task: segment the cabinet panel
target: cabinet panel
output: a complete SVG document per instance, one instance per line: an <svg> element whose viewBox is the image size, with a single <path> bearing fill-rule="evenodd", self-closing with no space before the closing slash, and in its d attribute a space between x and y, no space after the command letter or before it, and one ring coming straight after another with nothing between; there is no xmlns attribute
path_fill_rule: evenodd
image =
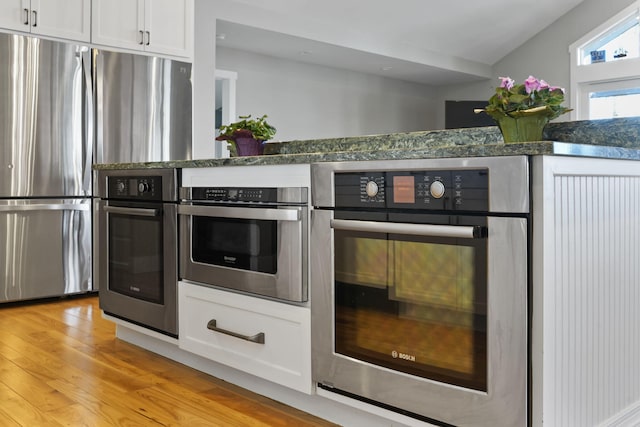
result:
<svg viewBox="0 0 640 427"><path fill-rule="evenodd" d="M29 31L28 19L29 7L28 5L26 13L23 6L24 0L2 0L0 3L0 27L5 29L19 31Z"/></svg>
<svg viewBox="0 0 640 427"><path fill-rule="evenodd" d="M31 0L31 17L30 24L32 33L86 42L90 42L90 30L91 0Z"/></svg>
<svg viewBox="0 0 640 427"><path fill-rule="evenodd" d="M149 38L146 50L169 55L190 57L192 55L193 35L193 0L147 0L145 8L145 29L148 33Z"/></svg>
<svg viewBox="0 0 640 427"><path fill-rule="evenodd" d="M573 427L589 426L637 426L640 415L640 343L638 326L640 322L640 271L637 263L640 258L640 222L637 217L640 206L640 169L635 161L556 156L533 156L533 263L532 364L533 368L532 399L533 425Z"/></svg>
<svg viewBox="0 0 640 427"><path fill-rule="evenodd" d="M90 26L91 0L1 0L0 5L0 27L11 30L54 37L86 42L90 42Z"/></svg>
<svg viewBox="0 0 640 427"><path fill-rule="evenodd" d="M92 25L92 41L97 44L166 55L191 58L193 49L193 0L93 0Z"/></svg>
<svg viewBox="0 0 640 427"><path fill-rule="evenodd" d="M184 282L179 282L179 347L201 356L276 383L307 393L311 392L310 310L306 307L301 307L209 288ZM263 334L264 343L253 342L245 338ZM231 333L212 330L214 324L218 328Z"/></svg>
<svg viewBox="0 0 640 427"><path fill-rule="evenodd" d="M92 25L92 43L137 50L143 50L142 32L144 29L144 0L93 0Z"/></svg>

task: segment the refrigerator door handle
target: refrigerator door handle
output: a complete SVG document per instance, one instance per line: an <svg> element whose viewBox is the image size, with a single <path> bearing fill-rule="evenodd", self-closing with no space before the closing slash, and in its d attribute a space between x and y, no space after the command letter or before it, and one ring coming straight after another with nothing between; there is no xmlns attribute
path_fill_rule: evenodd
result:
<svg viewBox="0 0 640 427"><path fill-rule="evenodd" d="M92 165L94 153L95 130L94 101L94 79L92 65L92 49L86 49L82 54L82 68L84 79L84 120L83 119L87 131L82 135L85 140L83 147L84 150L83 180L88 183L88 193L91 194L91 181ZM102 159L96 159L98 162Z"/></svg>
<svg viewBox="0 0 640 427"><path fill-rule="evenodd" d="M0 205L0 212L4 213L11 212L43 211L58 211L62 210L79 211L90 211L90 204L80 204L62 203L60 204L32 204L10 205Z"/></svg>

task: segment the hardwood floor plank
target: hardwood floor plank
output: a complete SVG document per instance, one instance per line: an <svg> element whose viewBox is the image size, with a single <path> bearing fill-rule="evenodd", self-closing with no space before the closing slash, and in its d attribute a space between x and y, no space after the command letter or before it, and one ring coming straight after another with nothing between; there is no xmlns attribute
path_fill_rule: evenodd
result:
<svg viewBox="0 0 640 427"><path fill-rule="evenodd" d="M99 427L121 426L294 427L327 427L336 425L190 368L115 338L115 325L102 317L96 296L82 298L69 298L53 301L0 306L0 417L2 426L84 426Z"/></svg>
<svg viewBox="0 0 640 427"><path fill-rule="evenodd" d="M31 402L2 382L0 382L0 397L1 407L8 421L7 425L16 424L22 426L46 426L56 427L60 425L57 421L51 419L42 412L37 405L32 404ZM0 372L0 376L4 377L4 372Z"/></svg>
<svg viewBox="0 0 640 427"><path fill-rule="evenodd" d="M11 414L5 411L1 405L0 406L0 419L2 419L2 426L5 427L20 427L22 426L18 422L11 418Z"/></svg>
<svg viewBox="0 0 640 427"><path fill-rule="evenodd" d="M85 409L87 418L81 420L90 424L99 419L100 425L111 426L160 426L164 424L158 422L148 416L144 407L144 402L131 395L112 389L108 385L98 382L97 387L89 391L79 387L77 383L73 383L58 379L47 383L51 386L75 401ZM123 402L129 402L128 406ZM134 406L134 410L130 409Z"/></svg>
<svg viewBox="0 0 640 427"><path fill-rule="evenodd" d="M153 414L154 419L161 420L163 425L173 425L177 426L194 424L201 425L224 426L235 426L239 427L251 425L245 422L246 415L234 413L230 414L220 408L214 408L217 410L210 410L214 407L207 406L201 401L192 401L184 399L184 396L173 396L166 394L154 387L137 391L134 393L146 402L145 408L151 414ZM256 427L265 427L260 425L256 425Z"/></svg>
<svg viewBox="0 0 640 427"><path fill-rule="evenodd" d="M169 399L188 403L188 410L193 413L204 419L210 418L211 414L215 414L217 419L225 422L221 425L270 427L270 424L266 424L256 417L255 411L237 411L222 402L211 398L211 396L208 392L200 393L193 392L181 384L177 384L173 382L167 382L157 386L152 390L142 390L138 393L147 393L155 399L169 403Z"/></svg>
<svg viewBox="0 0 640 427"><path fill-rule="evenodd" d="M21 357L21 353L20 352L15 350L10 344L10 343L3 341L4 342L0 342L0 356L1 356L10 360L20 357Z"/></svg>
<svg viewBox="0 0 640 427"><path fill-rule="evenodd" d="M182 388L172 383L166 383L157 387L172 396L178 396L189 401L199 402L202 408L215 413L244 414L249 416L234 420L234 425L281 427L294 427L302 425L309 421L302 416L279 410L272 400L266 399L262 401L244 398L240 395L231 391L226 387L220 387L216 386L195 396L187 389ZM317 425L331 426L331 423L322 424L322 422L316 419ZM265 404L266 400L270 402Z"/></svg>
<svg viewBox="0 0 640 427"><path fill-rule="evenodd" d="M58 369L68 366L72 375L79 376L91 375L99 377L103 383L110 384L121 392L125 392L145 388L153 384L149 379L139 379L140 375L130 375L117 367L113 367L86 354L69 345L51 340L50 333L46 332L23 336L23 344L20 348L26 351L26 357L36 361L40 361ZM42 344L46 350L39 348L37 344ZM62 372L58 373L54 372L53 375L62 375Z"/></svg>
<svg viewBox="0 0 640 427"><path fill-rule="evenodd" d="M0 382L9 388L23 399L31 404L35 407L45 412L58 409L73 404L73 402L28 372L15 366L15 368L9 367L3 367L0 371Z"/></svg>
<svg viewBox="0 0 640 427"><path fill-rule="evenodd" d="M78 403L62 409L48 414L50 417L58 422L62 425L68 427L105 427L113 425L111 422L94 413L84 406Z"/></svg>

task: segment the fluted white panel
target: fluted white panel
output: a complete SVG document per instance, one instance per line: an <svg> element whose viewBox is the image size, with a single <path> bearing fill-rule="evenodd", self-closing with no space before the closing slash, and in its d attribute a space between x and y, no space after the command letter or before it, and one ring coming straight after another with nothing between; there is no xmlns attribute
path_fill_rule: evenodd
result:
<svg viewBox="0 0 640 427"><path fill-rule="evenodd" d="M624 425L611 421L616 415L640 405L640 176L627 176L633 169L616 176L616 168L604 161L605 168L611 174L599 175L592 172L548 175L544 187L546 191L552 190L553 195L548 197L545 209L554 209L545 215L545 257L553 256L545 261L543 310L544 324L543 351L544 355L543 422L544 426L580 427L602 425Z"/></svg>

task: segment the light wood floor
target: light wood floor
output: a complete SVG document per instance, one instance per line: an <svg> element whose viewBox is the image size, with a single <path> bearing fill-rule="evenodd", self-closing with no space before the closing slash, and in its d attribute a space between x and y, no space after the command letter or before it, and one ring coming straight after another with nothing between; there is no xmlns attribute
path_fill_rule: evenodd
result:
<svg viewBox="0 0 640 427"><path fill-rule="evenodd" d="M102 318L96 296L79 298L71 298L37 304L0 306L0 426L91 426L332 426L332 424L264 397L252 393L117 339L114 324Z"/></svg>

